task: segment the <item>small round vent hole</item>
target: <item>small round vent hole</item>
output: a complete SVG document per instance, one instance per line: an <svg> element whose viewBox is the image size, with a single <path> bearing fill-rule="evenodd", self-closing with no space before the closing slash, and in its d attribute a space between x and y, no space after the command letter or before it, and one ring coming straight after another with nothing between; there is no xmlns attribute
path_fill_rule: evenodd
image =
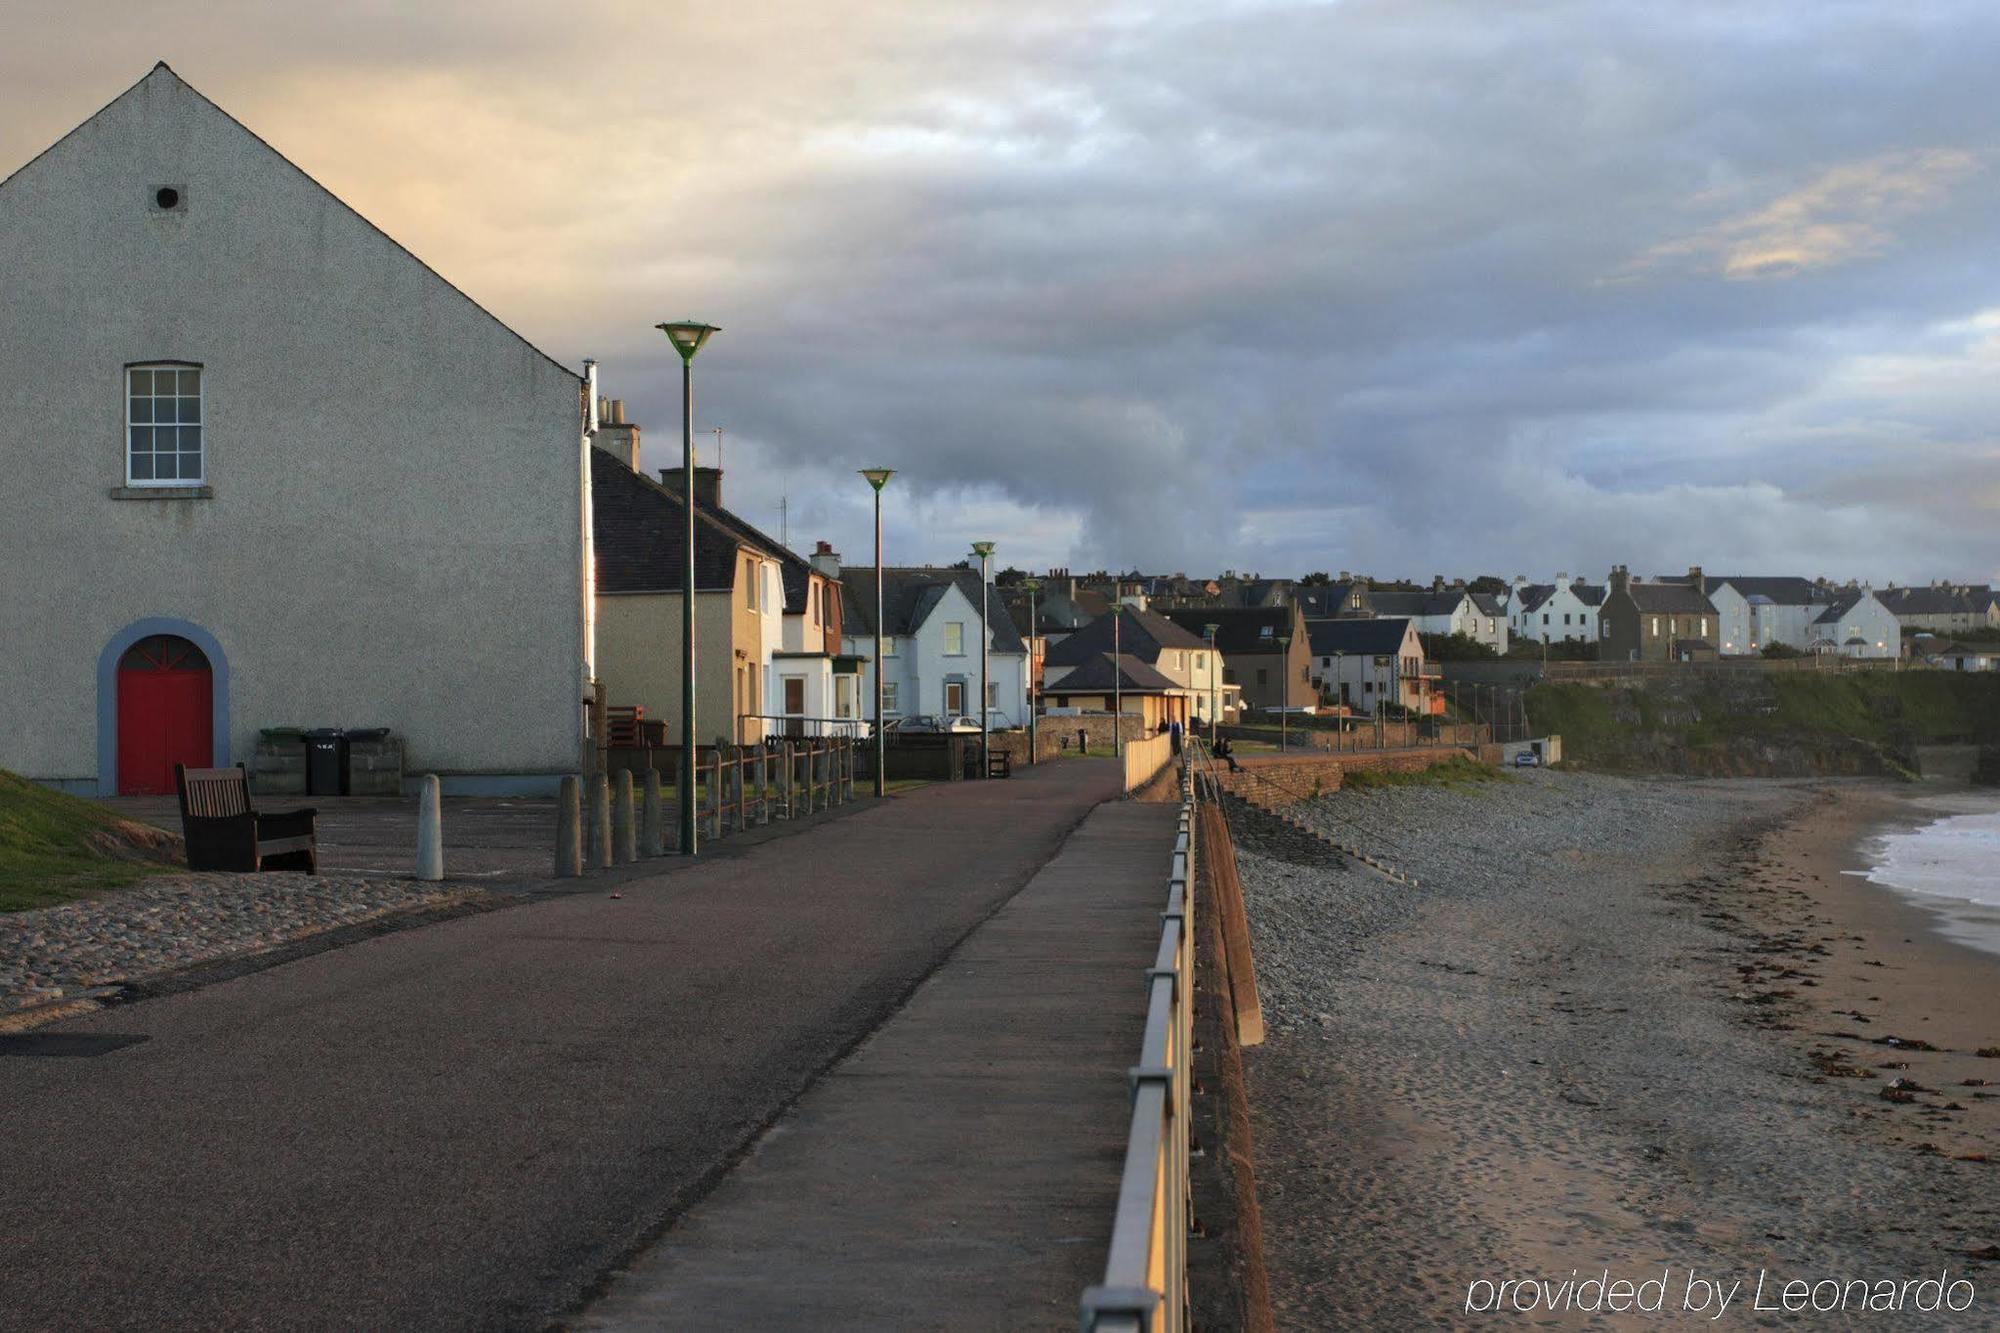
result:
<svg viewBox="0 0 2000 1333"><path fill-rule="evenodd" d="M161 187L156 191L155 200L157 207L162 210L171 210L177 208L180 202L180 194L178 190L172 187Z"/></svg>

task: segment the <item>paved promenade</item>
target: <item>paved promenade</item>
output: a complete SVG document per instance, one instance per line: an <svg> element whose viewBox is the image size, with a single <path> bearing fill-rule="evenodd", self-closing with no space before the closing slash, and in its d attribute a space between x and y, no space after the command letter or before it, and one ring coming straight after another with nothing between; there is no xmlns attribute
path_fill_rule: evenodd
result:
<svg viewBox="0 0 2000 1333"><path fill-rule="evenodd" d="M780 1328L1074 1328L1079 1291L1101 1277L1131 1110L1125 1070L1135 1062L1145 1015L1144 973L1159 940L1177 805L1124 803L1099 807L1019 895L974 934L891 1021L804 1097L727 1179L614 1284L581 1325L596 1330Z"/></svg>
<svg viewBox="0 0 2000 1333"><path fill-rule="evenodd" d="M0 1328L539 1327L579 1305L595 1282L726 1177L739 1155L810 1084L881 1025L974 928L1030 881L1087 812L1119 787L1111 763L1073 759L1021 770L1013 781L936 785L743 853L621 884L622 898L583 893L391 935L186 993L121 1007L30 1034L43 1044L0 1047L0 1093L9 1141L0 1166ZM1138 1031L1131 1026L1111 1068L1122 1071Z"/></svg>

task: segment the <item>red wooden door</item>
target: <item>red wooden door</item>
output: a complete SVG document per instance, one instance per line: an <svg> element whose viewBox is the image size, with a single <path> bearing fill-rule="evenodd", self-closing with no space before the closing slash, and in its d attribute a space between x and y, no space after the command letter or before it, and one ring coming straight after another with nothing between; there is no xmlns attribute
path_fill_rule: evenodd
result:
<svg viewBox="0 0 2000 1333"><path fill-rule="evenodd" d="M120 795L154 795L174 793L174 764L205 768L212 764L212 670L199 649L184 639L156 635L137 644L122 657L117 675L118 757L118 788Z"/></svg>

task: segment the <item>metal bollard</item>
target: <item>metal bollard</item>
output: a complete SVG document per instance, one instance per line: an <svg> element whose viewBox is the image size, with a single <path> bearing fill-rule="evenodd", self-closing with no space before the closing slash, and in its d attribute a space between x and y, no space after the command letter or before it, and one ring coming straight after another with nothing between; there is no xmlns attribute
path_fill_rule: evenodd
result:
<svg viewBox="0 0 2000 1333"><path fill-rule="evenodd" d="M645 857L659 857L665 852L662 783L658 770L648 769L644 780L641 827L641 851Z"/></svg>
<svg viewBox="0 0 2000 1333"><path fill-rule="evenodd" d="M435 773L423 776L419 799L416 876L420 880L437 881L444 878L441 824L441 784Z"/></svg>
<svg viewBox="0 0 2000 1333"><path fill-rule="evenodd" d="M577 775L566 775L561 778L557 811L556 846L554 861L554 874L558 877L576 877L582 874L581 786Z"/></svg>
<svg viewBox="0 0 2000 1333"><path fill-rule="evenodd" d="M605 774L592 774L589 780L586 814L588 868L594 870L606 869L611 863L611 820L609 782Z"/></svg>
<svg viewBox="0 0 2000 1333"><path fill-rule="evenodd" d="M613 788L612 819L612 859L615 864L628 864L636 860L634 808L634 788L630 769L623 769L618 772Z"/></svg>

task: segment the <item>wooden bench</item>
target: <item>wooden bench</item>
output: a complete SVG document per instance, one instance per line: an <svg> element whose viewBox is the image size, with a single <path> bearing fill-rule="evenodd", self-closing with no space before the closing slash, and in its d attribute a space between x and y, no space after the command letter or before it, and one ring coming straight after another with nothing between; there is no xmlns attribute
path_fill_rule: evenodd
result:
<svg viewBox="0 0 2000 1333"><path fill-rule="evenodd" d="M192 769L176 764L176 782L188 865L191 870L253 872L271 869L293 869L317 874L316 810L309 808L260 814L250 803L246 771L242 765L221 769Z"/></svg>

